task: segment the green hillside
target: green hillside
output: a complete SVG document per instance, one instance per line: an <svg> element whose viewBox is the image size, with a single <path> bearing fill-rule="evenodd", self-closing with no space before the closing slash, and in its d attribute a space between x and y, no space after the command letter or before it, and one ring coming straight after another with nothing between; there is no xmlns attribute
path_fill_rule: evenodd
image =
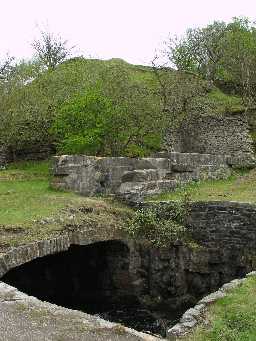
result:
<svg viewBox="0 0 256 341"><path fill-rule="evenodd" d="M146 156L161 149L162 138L168 126L178 124L184 116L198 113L209 114L223 114L243 110L242 99L238 96L225 94L221 90L202 79L185 72L180 72L169 69L155 69L149 66L132 65L120 59L102 60L81 58L70 59L58 65L53 71L38 71L37 63L25 62L17 66L8 82L0 87L0 118L2 123L0 129L0 142L10 149L14 159L23 154L32 147L39 150L43 147L48 146L60 153L68 154L77 153L83 153L95 155L107 155Z"/></svg>

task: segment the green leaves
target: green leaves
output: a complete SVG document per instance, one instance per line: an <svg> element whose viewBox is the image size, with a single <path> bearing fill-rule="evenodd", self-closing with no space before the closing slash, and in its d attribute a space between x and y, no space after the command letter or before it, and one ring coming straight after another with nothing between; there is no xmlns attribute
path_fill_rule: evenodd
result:
<svg viewBox="0 0 256 341"><path fill-rule="evenodd" d="M147 155L160 147L162 131L165 121L160 112L160 106L157 96L153 94L150 90L138 82L132 79L129 73L122 68L110 65L105 71L101 73L98 80L85 91L81 91L80 94L73 96L60 106L59 112L55 120L51 131L57 138L57 148L59 153L84 153L89 155L116 156L143 156Z"/></svg>
<svg viewBox="0 0 256 341"><path fill-rule="evenodd" d="M254 105L255 99L256 67L256 31L255 24L250 22L248 18L235 18L228 24L216 21L214 23L202 28L188 29L184 38L178 39L170 39L167 48L167 54L171 62L178 70L196 73L203 78L212 82L231 82L234 90L241 95L246 106Z"/></svg>
<svg viewBox="0 0 256 341"><path fill-rule="evenodd" d="M156 208L149 208L139 209L135 214L127 225L126 230L132 238L140 238L148 241L157 247L165 247L177 240L183 240L187 237L187 233L186 229L184 225L184 220L187 213L185 203L170 203L168 208L161 210L160 206Z"/></svg>
<svg viewBox="0 0 256 341"><path fill-rule="evenodd" d="M97 88L88 90L85 94L83 94L76 96L61 107L60 112L57 116L52 128L53 133L57 136L58 140L57 146L60 153L66 153L71 154L76 153L97 154L104 148L104 138L108 132L110 126L112 105L110 100L102 95L100 91Z"/></svg>

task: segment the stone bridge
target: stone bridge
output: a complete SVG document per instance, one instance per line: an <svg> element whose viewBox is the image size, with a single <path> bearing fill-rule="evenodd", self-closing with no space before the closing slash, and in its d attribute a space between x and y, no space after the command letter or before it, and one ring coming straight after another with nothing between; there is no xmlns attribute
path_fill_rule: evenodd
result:
<svg viewBox="0 0 256 341"><path fill-rule="evenodd" d="M22 293L6 283L22 288L41 288L41 292L50 294L50 285L58 283L60 292L66 292L66 297L76 289L80 293L79 300L83 299L88 289L96 297L103 293L94 291L92 282L89 286L87 278L78 277L78 264L85 270L100 267L102 275L98 278L92 271L90 276L103 284L100 288L105 290L106 283L114 283L101 297L128 297L139 301L157 310L161 307L169 311L185 310L193 305L205 295L216 290L225 283L235 278L243 276L255 268L256 224L256 206L248 204L213 202L211 203L196 203L192 205L187 224L192 233L194 241L191 245L180 241L164 248L154 248L141 241L134 241L118 233L109 235L95 231L90 233L81 231L69 233L49 240L37 241L11 250L0 255L0 277L4 280L0 284L0 340L46 340L46 336L51 340L132 340L157 340L157 338L101 319L101 318L47 303ZM152 204L142 204L142 206L158 205L164 213L163 206L168 207L168 203ZM39 270L43 263L47 264L42 278ZM67 285L68 277L73 277L71 291ZM78 279L85 286L86 290L80 290ZM55 265L51 271L48 266L52 260ZM48 301L47 296L42 296L41 299ZM50 257L63 257L58 259Z"/></svg>

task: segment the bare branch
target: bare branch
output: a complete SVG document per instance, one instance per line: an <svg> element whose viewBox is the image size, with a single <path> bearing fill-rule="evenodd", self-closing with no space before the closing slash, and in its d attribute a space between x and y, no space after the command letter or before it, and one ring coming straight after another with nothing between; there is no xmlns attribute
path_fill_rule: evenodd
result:
<svg viewBox="0 0 256 341"><path fill-rule="evenodd" d="M62 38L58 36L54 36L51 32L41 32L41 39L35 40L32 42L32 46L36 52L38 58L42 63L48 70L54 70L58 64L64 61L67 57L71 55L71 50L72 52L73 47L69 48L67 46L67 40L62 40Z"/></svg>

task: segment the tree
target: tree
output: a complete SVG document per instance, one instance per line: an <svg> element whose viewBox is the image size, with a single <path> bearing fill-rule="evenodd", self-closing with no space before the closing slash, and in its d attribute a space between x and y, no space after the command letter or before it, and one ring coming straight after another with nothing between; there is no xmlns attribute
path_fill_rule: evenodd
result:
<svg viewBox="0 0 256 341"><path fill-rule="evenodd" d="M188 29L184 38L178 39L170 39L166 46L166 54L171 64L178 70L196 74L200 76L204 79L210 81L218 86L220 84L230 83L237 93L242 96L243 102L246 107L250 106L255 103L256 87L256 29L255 24L251 23L248 18L234 18L231 22L227 24L223 22L215 22L203 28Z"/></svg>
<svg viewBox="0 0 256 341"><path fill-rule="evenodd" d="M14 57L7 55L0 63L0 82L5 81L9 76L13 69L13 65Z"/></svg>
<svg viewBox="0 0 256 341"><path fill-rule="evenodd" d="M113 118L114 125L113 126L111 142L112 144L111 148L114 154L118 155L139 156L144 156L149 154L154 151L159 149L164 128L166 124L165 118L162 114L161 109L160 99L155 87L151 87L142 82L133 78L127 68L116 65L112 65L102 72L100 76L102 80L103 92L106 96L112 99L115 115Z"/></svg>
<svg viewBox="0 0 256 341"><path fill-rule="evenodd" d="M52 102L45 94L42 88L40 79L43 78L40 67L36 61L21 61L12 66L11 72L6 80L0 85L0 144L12 151L14 160L16 152L28 149L32 146L38 146L38 150L42 146L51 144L51 138L48 131L52 121L52 113L49 109Z"/></svg>
<svg viewBox="0 0 256 341"><path fill-rule="evenodd" d="M160 145L162 132L165 121L159 110L159 97L157 96L146 87L132 79L128 71L121 67L115 66L108 66L101 74L95 85L77 95L67 100L61 107L53 127L53 131L57 137L58 141L58 150L62 153L79 153L94 154L104 156L142 156L150 154L151 152L159 149Z"/></svg>
<svg viewBox="0 0 256 341"><path fill-rule="evenodd" d="M227 26L224 22L215 22L204 28L187 29L186 36L180 39L176 38L171 38L167 43L167 49L166 53L173 66L174 66L179 70L193 72L199 74L204 78L208 80L215 80L218 74L219 63L225 52L225 46Z"/></svg>
<svg viewBox="0 0 256 341"><path fill-rule="evenodd" d="M158 56L152 62L154 73L158 83L158 95L161 101L162 118L163 116L165 121L164 145L167 150L173 150L175 145L176 133L182 122L190 115L205 112L212 110L211 104L207 99L206 94L211 90L211 85L197 74L189 71L178 71L161 64L157 64Z"/></svg>
<svg viewBox="0 0 256 341"><path fill-rule="evenodd" d="M58 64L64 61L71 53L72 48L67 48L67 40L63 40L60 36L56 36L52 33L48 32L43 32L42 30L41 34L41 38L32 42L32 46L34 49L38 58L42 63L48 70L54 70Z"/></svg>
<svg viewBox="0 0 256 341"><path fill-rule="evenodd" d="M227 27L228 28L225 53L222 59L223 73L222 77L225 80L231 81L237 92L241 94L245 106L248 107L255 105L256 101L256 34L256 29L247 18L235 18Z"/></svg>

